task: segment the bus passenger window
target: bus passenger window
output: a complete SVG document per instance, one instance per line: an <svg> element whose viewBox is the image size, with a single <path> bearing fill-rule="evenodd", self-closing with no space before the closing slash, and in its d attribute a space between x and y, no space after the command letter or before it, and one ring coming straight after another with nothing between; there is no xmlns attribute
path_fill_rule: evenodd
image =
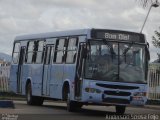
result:
<svg viewBox="0 0 160 120"><path fill-rule="evenodd" d="M63 59L63 51L57 51L57 54L56 63L62 63Z"/></svg>
<svg viewBox="0 0 160 120"><path fill-rule="evenodd" d="M56 44L56 48L55 53L54 62L58 63L62 63L63 61L64 54L65 46L65 40L67 39L60 39L58 40L57 40Z"/></svg>
<svg viewBox="0 0 160 120"><path fill-rule="evenodd" d="M44 43L44 41L38 41L37 44L36 58L36 61L34 62L38 63L42 63L43 57Z"/></svg>
<svg viewBox="0 0 160 120"><path fill-rule="evenodd" d="M14 45L13 58L13 63L16 64L19 62L19 57L20 47L20 43L15 43Z"/></svg>
<svg viewBox="0 0 160 120"><path fill-rule="evenodd" d="M28 63L32 63L33 54L34 48L34 41L32 41L28 43L27 55L27 59L26 62Z"/></svg>
<svg viewBox="0 0 160 120"><path fill-rule="evenodd" d="M76 38L70 38L69 40L67 52L66 63L74 63L76 59L76 54L78 42L78 39Z"/></svg>

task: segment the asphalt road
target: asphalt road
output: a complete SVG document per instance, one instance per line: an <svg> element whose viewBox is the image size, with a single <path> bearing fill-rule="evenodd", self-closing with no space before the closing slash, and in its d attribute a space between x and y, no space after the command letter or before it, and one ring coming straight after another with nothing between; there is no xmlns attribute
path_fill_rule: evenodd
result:
<svg viewBox="0 0 160 120"><path fill-rule="evenodd" d="M121 119L126 120L130 119L139 120L143 119L147 120L160 120L160 106L155 106L137 107L127 107L126 112L124 116L116 116L115 113L115 107L97 106L83 106L82 109L77 112L67 112L66 108L66 104L61 102L57 102L51 101L44 102L43 106L28 106L25 101L14 101L15 105L15 109L9 108L0 108L0 115L1 113L0 119L5 120L105 120L109 119L107 120ZM119 118L114 118L117 117ZM159 117L158 115L159 113Z"/></svg>

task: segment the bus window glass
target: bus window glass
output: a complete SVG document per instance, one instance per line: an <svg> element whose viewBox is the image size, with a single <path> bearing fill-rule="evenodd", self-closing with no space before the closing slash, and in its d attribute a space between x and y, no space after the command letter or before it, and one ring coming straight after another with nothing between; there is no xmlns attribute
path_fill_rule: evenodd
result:
<svg viewBox="0 0 160 120"><path fill-rule="evenodd" d="M16 64L18 63L19 55L19 53L14 53L13 56L13 63Z"/></svg>
<svg viewBox="0 0 160 120"><path fill-rule="evenodd" d="M13 52L14 50L13 55L13 63L16 64L18 63L19 58L20 44L21 43L15 43L14 45L14 49Z"/></svg>
<svg viewBox="0 0 160 120"><path fill-rule="evenodd" d="M29 52L27 55L27 63L32 63L33 52Z"/></svg>
<svg viewBox="0 0 160 120"><path fill-rule="evenodd" d="M33 54L34 48L34 41L30 41L32 42L29 42L27 52L27 63L32 63Z"/></svg>
<svg viewBox="0 0 160 120"><path fill-rule="evenodd" d="M44 41L39 41L38 44L38 51L43 51L44 45Z"/></svg>
<svg viewBox="0 0 160 120"><path fill-rule="evenodd" d="M69 38L68 48L67 52L66 63L74 63L76 59L76 55L77 47L78 39L76 38L71 38L70 40Z"/></svg>
<svg viewBox="0 0 160 120"><path fill-rule="evenodd" d="M41 63L42 61L43 52L37 52L36 61L36 63Z"/></svg>
<svg viewBox="0 0 160 120"><path fill-rule="evenodd" d="M28 52L33 52L34 46L34 42L32 41L33 42L29 42L28 48Z"/></svg>
<svg viewBox="0 0 160 120"><path fill-rule="evenodd" d="M37 51L36 58L36 63L42 63L43 57L43 53L44 45L44 41L38 41L37 45L38 44L37 48L38 46L36 53Z"/></svg>
<svg viewBox="0 0 160 120"><path fill-rule="evenodd" d="M15 43L14 52L19 52L20 50L20 43Z"/></svg>
<svg viewBox="0 0 160 120"><path fill-rule="evenodd" d="M57 49L60 50L64 50L65 45L64 47L65 42L65 39L60 39L59 42L58 46L57 44Z"/></svg>
<svg viewBox="0 0 160 120"><path fill-rule="evenodd" d="M18 63L19 57L20 47L20 43L15 43L14 46L13 59L13 63L16 64Z"/></svg>
<svg viewBox="0 0 160 120"><path fill-rule="evenodd" d="M145 70L144 72L145 66L144 56L145 54L145 48L144 46L129 44L123 43L122 45L122 42L119 46L120 51L123 51L120 54L120 62L119 60L120 66L120 76L123 81L127 80L129 82L141 82L143 83L145 79Z"/></svg>
<svg viewBox="0 0 160 120"><path fill-rule="evenodd" d="M56 63L62 63L63 61L63 51L57 51Z"/></svg>
<svg viewBox="0 0 160 120"><path fill-rule="evenodd" d="M77 46L77 42L78 42L77 38L71 38L70 40L69 38L68 49L69 50L76 50Z"/></svg>
<svg viewBox="0 0 160 120"><path fill-rule="evenodd" d="M76 58L76 51L67 51L67 54L66 63L74 63Z"/></svg>
<svg viewBox="0 0 160 120"><path fill-rule="evenodd" d="M92 41L91 43L90 41L90 46L89 59L86 59L86 64L85 74L86 78L104 80L115 82L115 81L120 82L130 82L139 83L143 83L147 82L145 80L145 47L142 45L126 43L107 42L107 44L99 41Z"/></svg>
<svg viewBox="0 0 160 120"><path fill-rule="evenodd" d="M65 42L66 44L65 39L60 39L58 40L57 40L56 44L56 48L55 55L54 62L58 63L62 63L63 61L64 51L66 50L66 46Z"/></svg>

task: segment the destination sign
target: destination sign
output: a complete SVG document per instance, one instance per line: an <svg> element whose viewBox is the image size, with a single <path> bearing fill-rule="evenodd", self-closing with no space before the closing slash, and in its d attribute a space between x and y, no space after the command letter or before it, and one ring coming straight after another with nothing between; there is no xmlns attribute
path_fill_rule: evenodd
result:
<svg viewBox="0 0 160 120"><path fill-rule="evenodd" d="M129 40L130 39L130 35L126 34L119 34L121 33L117 34L111 33L106 32L105 34L104 32L104 37L107 39L112 39L125 40Z"/></svg>
<svg viewBox="0 0 160 120"><path fill-rule="evenodd" d="M104 31L106 30L100 31L102 30L98 31L100 30L93 30L91 34L92 37L96 39L103 39L112 40L127 41L131 41L136 42L145 43L144 36L141 34L129 32L117 31L112 30L110 31L111 30L106 31L108 30Z"/></svg>

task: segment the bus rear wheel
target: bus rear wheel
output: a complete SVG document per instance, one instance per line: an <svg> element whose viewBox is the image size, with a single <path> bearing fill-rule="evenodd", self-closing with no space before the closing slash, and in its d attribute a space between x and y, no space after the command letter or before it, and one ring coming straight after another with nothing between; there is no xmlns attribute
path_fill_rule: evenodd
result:
<svg viewBox="0 0 160 120"><path fill-rule="evenodd" d="M126 106L117 105L116 108L116 113L122 115L125 113Z"/></svg>
<svg viewBox="0 0 160 120"><path fill-rule="evenodd" d="M30 82L27 86L26 91L26 96L27 104L30 105L42 105L44 100L42 97L34 96L32 96L32 89L31 84Z"/></svg>

